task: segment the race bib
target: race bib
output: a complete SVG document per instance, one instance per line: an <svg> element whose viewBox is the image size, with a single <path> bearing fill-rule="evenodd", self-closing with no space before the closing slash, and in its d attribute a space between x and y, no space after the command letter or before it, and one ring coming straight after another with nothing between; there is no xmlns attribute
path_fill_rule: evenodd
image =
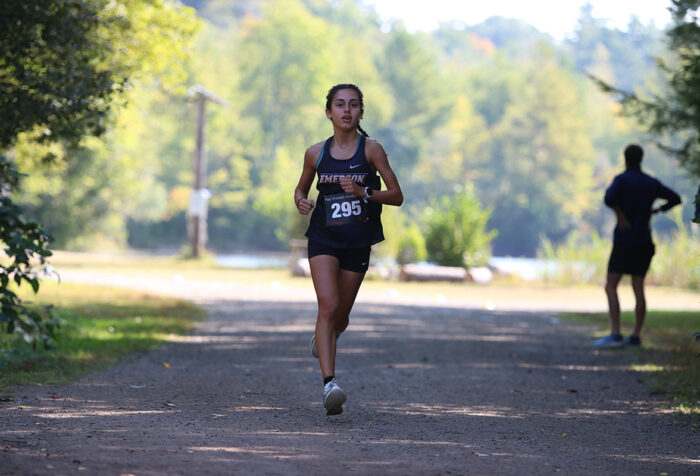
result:
<svg viewBox="0 0 700 476"><path fill-rule="evenodd" d="M354 195L346 193L338 193L340 194L327 195L324 200L326 219L326 226L335 226L365 221L367 213L364 200Z"/></svg>

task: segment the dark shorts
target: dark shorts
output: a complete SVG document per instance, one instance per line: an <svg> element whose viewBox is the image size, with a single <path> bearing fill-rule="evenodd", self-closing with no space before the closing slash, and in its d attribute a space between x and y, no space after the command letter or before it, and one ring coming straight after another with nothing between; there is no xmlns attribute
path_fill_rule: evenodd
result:
<svg viewBox="0 0 700 476"><path fill-rule="evenodd" d="M313 240L308 240L308 255L309 259L319 255L329 255L337 258L339 262L339 267L344 270L362 273L366 272L369 266L370 254L370 247L362 248L335 248Z"/></svg>
<svg viewBox="0 0 700 476"><path fill-rule="evenodd" d="M614 244L610 257L608 265L608 273L628 274L640 276L645 276L650 266L651 260L655 253L655 247L652 242L647 244Z"/></svg>

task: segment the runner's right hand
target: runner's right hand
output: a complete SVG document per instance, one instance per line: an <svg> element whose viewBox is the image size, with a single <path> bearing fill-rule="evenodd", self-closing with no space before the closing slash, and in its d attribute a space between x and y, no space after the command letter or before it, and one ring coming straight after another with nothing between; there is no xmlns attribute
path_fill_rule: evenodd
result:
<svg viewBox="0 0 700 476"><path fill-rule="evenodd" d="M314 206L314 201L312 200L304 199L300 199L297 204L298 209L300 214L304 215L308 215L313 208Z"/></svg>

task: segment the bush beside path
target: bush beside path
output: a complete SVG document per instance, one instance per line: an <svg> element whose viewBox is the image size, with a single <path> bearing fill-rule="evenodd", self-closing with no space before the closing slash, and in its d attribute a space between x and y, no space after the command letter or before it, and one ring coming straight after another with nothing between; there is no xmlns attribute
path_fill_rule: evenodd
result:
<svg viewBox="0 0 700 476"><path fill-rule="evenodd" d="M178 338L162 349L130 357L105 372L98 372L69 385L17 387L3 393L0 408L0 474L132 474L137 475L208 474L508 474L699 474L700 444L695 419L665 410L666 397L650 392L642 374L628 370L631 363L644 361L643 351L599 351L590 347L592 328L566 323L547 310L485 310L475 306L437 306L414 301L382 303L378 296L361 298L352 314L350 330L340 338L337 377L350 398L342 415L328 418L322 410L320 371L307 346L316 320L312 291L284 293L253 286L235 293L230 286L150 281L146 289L189 297L205 307L210 317L191 335Z"/></svg>

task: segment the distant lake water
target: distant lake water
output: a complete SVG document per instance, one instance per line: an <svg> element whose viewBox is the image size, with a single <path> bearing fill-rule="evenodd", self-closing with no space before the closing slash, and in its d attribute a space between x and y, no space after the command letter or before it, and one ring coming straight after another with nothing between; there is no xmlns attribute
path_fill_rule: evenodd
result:
<svg viewBox="0 0 700 476"><path fill-rule="evenodd" d="M266 268L283 269L288 267L289 263L289 254L284 252L279 252L275 253L242 253L218 255L215 260L220 265L233 268L248 269L261 269ZM510 274L518 274L523 280L533 280L542 275L547 269L547 264L545 261L533 258L511 257L492 257L489 262L489 265L498 270Z"/></svg>
<svg viewBox="0 0 700 476"><path fill-rule="evenodd" d="M289 253L281 252L279 253L263 253L259 254L253 253L244 253L217 255L216 262L220 265L233 268L252 269L273 268L278 269L282 269L289 266Z"/></svg>
<svg viewBox="0 0 700 476"><path fill-rule="evenodd" d="M534 258L512 257L492 257L489 261L489 265L498 270L508 274L518 274L524 280L533 280L543 275L549 269L551 270L555 264L546 262L546 261Z"/></svg>

